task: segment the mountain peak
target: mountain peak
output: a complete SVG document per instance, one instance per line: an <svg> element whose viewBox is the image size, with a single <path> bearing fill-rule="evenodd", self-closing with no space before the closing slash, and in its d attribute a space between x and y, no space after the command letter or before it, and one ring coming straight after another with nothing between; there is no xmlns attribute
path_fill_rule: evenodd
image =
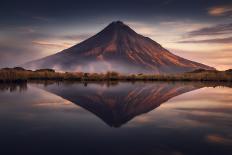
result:
<svg viewBox="0 0 232 155"><path fill-rule="evenodd" d="M104 28L106 29L103 29L103 32L111 32L111 34L125 34L123 35L127 34L136 35L137 33L127 25L125 24L121 21L115 21L111 22L107 27Z"/></svg>
<svg viewBox="0 0 232 155"><path fill-rule="evenodd" d="M121 21L114 21L110 24L121 25L126 25Z"/></svg>
<svg viewBox="0 0 232 155"><path fill-rule="evenodd" d="M29 68L49 68L67 71L97 72L103 72L113 70L122 73L169 73L186 72L198 69L200 68L209 70L214 68L205 65L182 58L173 54L154 41L137 33L128 26L121 21L114 21L107 26L101 31L95 35L80 43L74 46L60 52L54 55L49 56L26 64L28 66L33 66Z"/></svg>
<svg viewBox="0 0 232 155"><path fill-rule="evenodd" d="M119 27L117 28L129 27L129 26L125 24L121 21L114 21L110 23L107 27L109 26L110 27Z"/></svg>

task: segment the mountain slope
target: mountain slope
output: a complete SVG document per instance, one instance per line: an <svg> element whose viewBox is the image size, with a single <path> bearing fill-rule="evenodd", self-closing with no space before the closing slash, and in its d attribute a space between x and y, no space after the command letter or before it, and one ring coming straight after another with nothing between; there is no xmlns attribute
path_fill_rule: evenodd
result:
<svg viewBox="0 0 232 155"><path fill-rule="evenodd" d="M70 71L97 72L113 71L117 71L121 73L171 73L191 71L199 68L212 70L214 68L195 62L182 58L171 53L156 42L133 31L130 27L119 21L110 24L99 33L84 41L74 46L53 55L34 61L28 63L23 66L24 67L32 69L45 68L51 68L59 70Z"/></svg>
<svg viewBox="0 0 232 155"><path fill-rule="evenodd" d="M119 83L118 85L110 86L105 89L104 85L94 84L95 83L89 84L85 87L81 84L70 84L68 85L63 83L57 84L46 85L46 87L40 86L40 88L49 92L57 95L89 111L97 116L110 126L119 127L132 119L137 116L151 111L159 107L163 103L174 97L185 93L191 91L198 89L203 86L199 84L183 83L172 83L158 82L156 83L133 83L135 84L127 83Z"/></svg>

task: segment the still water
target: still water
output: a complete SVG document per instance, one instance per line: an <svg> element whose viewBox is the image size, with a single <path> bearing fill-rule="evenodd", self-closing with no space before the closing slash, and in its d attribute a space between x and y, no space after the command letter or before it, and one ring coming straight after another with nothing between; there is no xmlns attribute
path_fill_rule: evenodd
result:
<svg viewBox="0 0 232 155"><path fill-rule="evenodd" d="M66 83L45 82L45 83L0 84L0 154L59 154L75 154L86 155L90 154L113 155L190 155L232 155L232 89L226 84L218 85L198 83L169 83L161 82L145 83L141 82L131 83L122 82L116 83Z"/></svg>

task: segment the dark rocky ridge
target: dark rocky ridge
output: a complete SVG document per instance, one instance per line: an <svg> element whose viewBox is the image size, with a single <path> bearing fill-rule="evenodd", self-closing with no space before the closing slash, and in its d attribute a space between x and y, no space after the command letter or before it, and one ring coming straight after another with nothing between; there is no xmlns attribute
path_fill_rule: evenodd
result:
<svg viewBox="0 0 232 155"><path fill-rule="evenodd" d="M31 69L50 68L58 70L69 71L96 72L116 71L122 73L171 73L186 72L198 69L214 70L214 68L195 62L182 58L173 54L164 48L159 44L151 39L138 34L128 26L121 22L122 21L117 21L110 24L100 32L86 40L80 43L53 55L34 61L24 64L23 67Z"/></svg>

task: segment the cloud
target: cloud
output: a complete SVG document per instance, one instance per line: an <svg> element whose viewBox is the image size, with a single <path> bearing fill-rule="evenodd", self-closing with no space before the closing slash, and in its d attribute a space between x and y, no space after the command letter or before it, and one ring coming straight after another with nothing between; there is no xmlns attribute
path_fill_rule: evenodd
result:
<svg viewBox="0 0 232 155"><path fill-rule="evenodd" d="M212 16L221 16L228 15L232 15L232 5L227 5L229 6L218 6L212 7L208 9L208 14Z"/></svg>
<svg viewBox="0 0 232 155"><path fill-rule="evenodd" d="M232 42L232 23L229 23L225 24L221 24L208 27L205 27L191 31L188 32L182 37L186 40L182 40L175 42L178 43L199 43L204 44L202 43L213 44L231 44ZM214 37L217 36L216 38Z"/></svg>
<svg viewBox="0 0 232 155"><path fill-rule="evenodd" d="M32 41L33 44L41 46L45 46L59 48L67 48L71 46L69 43L63 43L65 42L61 43L54 43L47 41Z"/></svg>
<svg viewBox="0 0 232 155"><path fill-rule="evenodd" d="M90 37L92 35L90 34L79 34L75 35L66 35L60 36L61 38L66 39L80 41L84 40Z"/></svg>
<svg viewBox="0 0 232 155"><path fill-rule="evenodd" d="M46 37L38 37L38 39L34 39L32 42L32 44L42 48L47 48L52 49L57 52L70 47L86 39L91 35L87 34L83 34L77 35L76 34L70 35L66 35L60 34L52 35L52 34Z"/></svg>
<svg viewBox="0 0 232 155"><path fill-rule="evenodd" d="M230 47L225 46L225 48L213 48L212 50L210 49L205 51L204 47L202 50L199 50L197 51L193 48L192 50L188 49L170 49L170 51L174 52L174 53L183 57L189 59L206 64L210 66L216 67L219 70L224 70L232 68L232 48ZM229 45L228 43L227 45Z"/></svg>
<svg viewBox="0 0 232 155"><path fill-rule="evenodd" d="M230 145L231 147L232 143L232 138L230 137L231 138L227 137L224 137L220 135L210 134L212 135L207 135L206 138L207 141L212 143L216 143L226 145Z"/></svg>
<svg viewBox="0 0 232 155"><path fill-rule="evenodd" d="M228 44L226 43L231 44L232 42L232 37L229 37L225 38L220 38L212 39L198 40L188 40L176 42L179 43L211 43L224 44Z"/></svg>
<svg viewBox="0 0 232 155"><path fill-rule="evenodd" d="M35 58L40 56L39 53L40 53L38 49L30 47L17 45L8 45L0 43L0 55L1 53L0 60L0 67L12 67L16 66L25 62L25 60L31 60ZM31 52L32 51L34 52Z"/></svg>
<svg viewBox="0 0 232 155"><path fill-rule="evenodd" d="M211 108L205 107L207 108L202 107L198 108L200 107L194 108L196 107L190 108L192 107L184 108L176 108L176 110L186 111L193 112L201 112L206 113L221 114L231 114L232 110L230 107L231 107L230 102L231 104L231 99L225 100L227 99L220 99L220 101L228 104L228 106L222 107L209 107Z"/></svg>
<svg viewBox="0 0 232 155"><path fill-rule="evenodd" d="M25 25L23 26L12 26L6 27L0 30L1 35L0 36L0 67L12 67L33 60L37 59L56 53L72 46L82 41L90 36L90 34L84 33L74 32L70 30L68 31L64 31L55 29L55 28L47 30L43 27L35 26ZM42 20L46 20L41 17L34 17L35 19Z"/></svg>
<svg viewBox="0 0 232 155"><path fill-rule="evenodd" d="M232 23L228 23L226 24L222 24L209 27L207 27L196 30L188 32L187 36L190 37L195 36L212 35L217 35L232 34Z"/></svg>

